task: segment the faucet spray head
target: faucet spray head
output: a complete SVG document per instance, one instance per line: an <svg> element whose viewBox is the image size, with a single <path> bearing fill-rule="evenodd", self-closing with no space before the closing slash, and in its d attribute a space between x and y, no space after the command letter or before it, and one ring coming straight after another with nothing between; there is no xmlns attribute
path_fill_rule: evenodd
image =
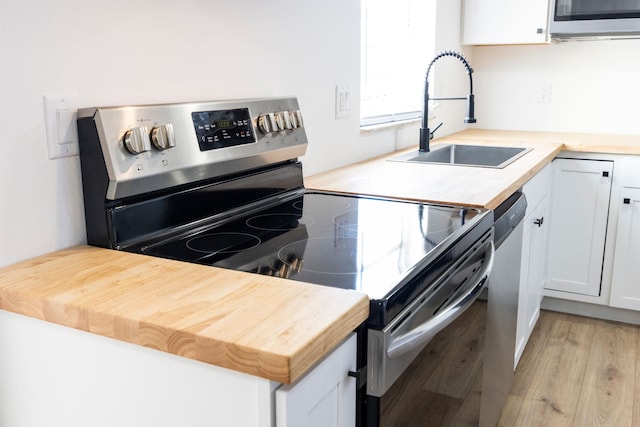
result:
<svg viewBox="0 0 640 427"><path fill-rule="evenodd" d="M475 96L472 93L467 96L467 114L464 120L464 123L476 123L476 119L474 116L474 100Z"/></svg>

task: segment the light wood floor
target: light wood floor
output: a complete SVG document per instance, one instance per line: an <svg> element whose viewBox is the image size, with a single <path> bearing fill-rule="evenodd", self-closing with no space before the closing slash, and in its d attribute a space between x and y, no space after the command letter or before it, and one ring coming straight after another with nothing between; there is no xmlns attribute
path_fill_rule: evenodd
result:
<svg viewBox="0 0 640 427"><path fill-rule="evenodd" d="M616 426L640 426L640 327L624 324L546 311L542 311L541 316L517 368L513 386L499 423L500 426Z"/></svg>
<svg viewBox="0 0 640 427"><path fill-rule="evenodd" d="M502 427L523 426L580 426L640 427L640 327L624 324L546 311L543 310L515 373L514 383L498 425ZM486 303L478 302L450 327L447 336L437 336L409 368L411 383L396 383L387 394L394 397L383 402L383 417L394 421L387 425L400 426L477 426L480 401L483 337ZM467 376L460 376L460 372L468 372Z"/></svg>

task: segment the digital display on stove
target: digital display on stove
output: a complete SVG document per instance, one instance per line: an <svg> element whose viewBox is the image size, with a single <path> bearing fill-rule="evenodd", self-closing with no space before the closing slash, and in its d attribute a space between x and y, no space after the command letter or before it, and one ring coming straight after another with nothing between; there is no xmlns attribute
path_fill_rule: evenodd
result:
<svg viewBox="0 0 640 427"><path fill-rule="evenodd" d="M195 112L191 114L200 150L205 151L256 142L255 134L253 128L249 111L247 108L215 111Z"/></svg>

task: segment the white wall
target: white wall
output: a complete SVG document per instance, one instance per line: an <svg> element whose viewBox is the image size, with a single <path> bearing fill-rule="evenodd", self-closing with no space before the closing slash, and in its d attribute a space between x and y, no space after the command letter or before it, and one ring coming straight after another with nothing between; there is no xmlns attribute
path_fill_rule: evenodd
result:
<svg viewBox="0 0 640 427"><path fill-rule="evenodd" d="M298 95L311 143L303 160L307 174L353 162L377 153L374 148L360 142L357 113L342 121L334 118L335 85L351 85L354 99L359 99L359 0L300 1L296 0L188 0L180 1L158 0L0 0L0 201L0 266L86 241L78 157L49 160L45 139L42 96L46 94L76 93L81 106L111 105L289 95Z"/></svg>
<svg viewBox="0 0 640 427"><path fill-rule="evenodd" d="M640 91L640 40L610 40L601 41L572 42L535 46L512 46L474 47L474 56L476 99L476 113L480 128L630 134L640 135L639 107ZM545 83L551 83L551 96L548 104L538 102L538 94Z"/></svg>

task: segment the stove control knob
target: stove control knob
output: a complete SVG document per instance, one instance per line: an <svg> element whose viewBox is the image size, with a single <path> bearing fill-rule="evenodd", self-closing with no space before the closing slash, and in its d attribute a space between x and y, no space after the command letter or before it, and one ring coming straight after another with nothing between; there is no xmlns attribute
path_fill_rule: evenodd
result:
<svg viewBox="0 0 640 427"><path fill-rule="evenodd" d="M290 118L293 129L294 128L304 127L303 126L302 116L300 110L298 110L290 112Z"/></svg>
<svg viewBox="0 0 640 427"><path fill-rule="evenodd" d="M292 129L289 112L287 111L283 111L275 114L276 120L277 121L279 130L288 130Z"/></svg>
<svg viewBox="0 0 640 427"><path fill-rule="evenodd" d="M125 133L123 140L126 149L132 154L139 154L150 150L151 148L147 127L137 127L129 130Z"/></svg>
<svg viewBox="0 0 640 427"><path fill-rule="evenodd" d="M295 129L299 127L298 121L296 116L295 112L290 112L289 115L289 117L291 124L292 129Z"/></svg>
<svg viewBox="0 0 640 427"><path fill-rule="evenodd" d="M160 150L165 150L176 146L173 125L169 123L170 124L164 124L153 128L151 132L151 141L154 147Z"/></svg>
<svg viewBox="0 0 640 427"><path fill-rule="evenodd" d="M278 130L278 124L275 116L273 112L268 114L262 115L258 118L258 126L261 131L265 134L273 132Z"/></svg>

